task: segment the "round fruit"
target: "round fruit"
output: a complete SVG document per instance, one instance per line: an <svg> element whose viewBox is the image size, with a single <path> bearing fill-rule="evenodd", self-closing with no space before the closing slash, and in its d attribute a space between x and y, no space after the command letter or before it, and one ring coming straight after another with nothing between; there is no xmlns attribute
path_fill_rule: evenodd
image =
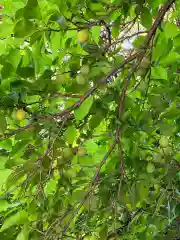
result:
<svg viewBox="0 0 180 240"><path fill-rule="evenodd" d="M25 119L25 111L22 109L20 109L16 111L16 120L19 120L20 121Z"/></svg>
<svg viewBox="0 0 180 240"><path fill-rule="evenodd" d="M80 147L77 152L77 156L82 157L86 155L86 149L84 147Z"/></svg>
<svg viewBox="0 0 180 240"><path fill-rule="evenodd" d="M171 147L166 147L162 149L160 149L160 154L161 152L162 156L165 155L167 156L172 154L172 150Z"/></svg>
<svg viewBox="0 0 180 240"><path fill-rule="evenodd" d="M136 72L137 76L144 76L146 72L146 69L140 68L138 68Z"/></svg>
<svg viewBox="0 0 180 240"><path fill-rule="evenodd" d="M63 154L64 158L68 158L71 157L72 153L72 150L69 148L64 148L63 150Z"/></svg>
<svg viewBox="0 0 180 240"><path fill-rule="evenodd" d="M161 137L161 140L160 138L159 143L162 148L166 148L168 145L168 139L165 137Z"/></svg>
<svg viewBox="0 0 180 240"><path fill-rule="evenodd" d="M143 81L142 80L138 88L141 92L142 92L146 91L147 87L147 84Z"/></svg>
<svg viewBox="0 0 180 240"><path fill-rule="evenodd" d="M153 173L155 169L155 168L154 164L150 163L149 164L148 162L147 167L146 169L148 173Z"/></svg>
<svg viewBox="0 0 180 240"><path fill-rule="evenodd" d="M78 84L84 84L85 83L85 79L83 75L81 74L80 74L76 76L76 80Z"/></svg>
<svg viewBox="0 0 180 240"><path fill-rule="evenodd" d="M164 163L164 161L162 156L163 155L159 153L155 153L154 152L152 161L156 163L162 163L160 164Z"/></svg>
<svg viewBox="0 0 180 240"><path fill-rule="evenodd" d="M145 57L144 57L141 62L140 64L140 68L147 69L149 67L150 63L149 59Z"/></svg>
<svg viewBox="0 0 180 240"><path fill-rule="evenodd" d="M63 74L57 74L56 77L56 81L55 79L56 83L62 84L65 84L66 80L66 76Z"/></svg>
<svg viewBox="0 0 180 240"><path fill-rule="evenodd" d="M80 70L80 71L83 75L87 75L89 72L89 66L87 65L83 65Z"/></svg>
<svg viewBox="0 0 180 240"><path fill-rule="evenodd" d="M77 36L79 42L82 43L87 42L89 38L88 30L86 29L82 29L84 30L78 31Z"/></svg>

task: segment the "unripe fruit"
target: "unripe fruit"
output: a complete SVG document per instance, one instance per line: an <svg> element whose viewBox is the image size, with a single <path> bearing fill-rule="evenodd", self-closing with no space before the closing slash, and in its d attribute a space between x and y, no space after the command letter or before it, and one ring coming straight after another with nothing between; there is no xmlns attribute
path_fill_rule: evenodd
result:
<svg viewBox="0 0 180 240"><path fill-rule="evenodd" d="M81 157L85 156L87 151L86 150L84 147L80 147L77 152L77 156Z"/></svg>
<svg viewBox="0 0 180 240"><path fill-rule="evenodd" d="M63 154L64 158L68 158L72 156L72 150L69 148L64 148L63 150Z"/></svg>
<svg viewBox="0 0 180 240"><path fill-rule="evenodd" d="M162 148L166 148L168 145L168 139L165 137L161 137L161 140L160 138L159 143Z"/></svg>
<svg viewBox="0 0 180 240"><path fill-rule="evenodd" d="M136 72L137 76L144 76L146 72L146 69L142 68L138 68Z"/></svg>
<svg viewBox="0 0 180 240"><path fill-rule="evenodd" d="M84 84L85 83L85 79L83 75L81 74L80 74L76 76L76 80L78 84Z"/></svg>
<svg viewBox="0 0 180 240"><path fill-rule="evenodd" d="M147 84L143 81L142 81L139 86L138 88L141 92L145 92L147 88Z"/></svg>
<svg viewBox="0 0 180 240"><path fill-rule="evenodd" d="M148 162L147 167L146 169L148 173L153 173L155 171L155 167L154 164L150 163L149 164Z"/></svg>
<svg viewBox="0 0 180 240"><path fill-rule="evenodd" d="M15 116L16 120L19 120L20 121L25 119L25 111L22 109L20 109L16 111L16 115Z"/></svg>
<svg viewBox="0 0 180 240"><path fill-rule="evenodd" d="M82 29L84 30L79 31L77 34L78 41L81 43L87 42L89 38L89 34L87 29Z"/></svg>
<svg viewBox="0 0 180 240"><path fill-rule="evenodd" d="M147 69L148 68L150 64L150 60L148 58L144 57L141 62L140 64L140 68Z"/></svg>
<svg viewBox="0 0 180 240"><path fill-rule="evenodd" d="M87 65L83 65L80 70L80 71L83 75L87 75L89 72L89 66Z"/></svg>
<svg viewBox="0 0 180 240"><path fill-rule="evenodd" d="M162 149L160 149L160 154L162 154L162 156L165 155L167 156L172 154L172 150L171 147L167 146L169 147L166 147Z"/></svg>
<svg viewBox="0 0 180 240"><path fill-rule="evenodd" d="M65 74L58 74L57 73L55 82L61 84L65 84L66 80L66 78Z"/></svg>
<svg viewBox="0 0 180 240"><path fill-rule="evenodd" d="M152 161L156 163L164 164L165 163L165 159L163 157L164 154L156 153L153 155L153 157Z"/></svg>

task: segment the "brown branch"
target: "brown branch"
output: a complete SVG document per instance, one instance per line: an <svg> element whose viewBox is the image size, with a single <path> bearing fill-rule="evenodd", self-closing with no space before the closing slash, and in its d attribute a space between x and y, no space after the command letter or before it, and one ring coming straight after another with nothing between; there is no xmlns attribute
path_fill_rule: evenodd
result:
<svg viewBox="0 0 180 240"><path fill-rule="evenodd" d="M172 5L176 0L168 0L170 1L166 1L168 2L162 6L159 11L158 16L155 21L152 27L148 33L147 38L145 42L145 46L147 46L150 42L153 36L154 35L155 35L157 29L161 23L167 11L169 10Z"/></svg>
<svg viewBox="0 0 180 240"><path fill-rule="evenodd" d="M139 35L148 33L147 29L146 31L139 31L130 35L124 36L123 36L116 41L117 42L112 43L112 45L118 44L126 40L134 37Z"/></svg>
<svg viewBox="0 0 180 240"><path fill-rule="evenodd" d="M11 132L7 133L4 134L3 138L0 139L0 141L6 140L7 139L11 137L12 136L16 135L16 134L25 130L28 130L29 129L38 123L39 122L34 122L32 123L27 125L23 127L21 127Z"/></svg>
<svg viewBox="0 0 180 240"><path fill-rule="evenodd" d="M55 118L57 118L68 115L75 109L79 107L87 98L95 92L100 85L105 84L109 78L115 75L127 64L134 60L140 56L139 60L139 64L144 56L138 52L128 57L120 66L113 70L105 78L101 80L84 94L84 96L78 101L68 108L59 113L53 115L47 116L38 116L36 122L32 124L27 125L23 127L13 131L13 132L5 134L5 136L2 140L1 138L0 141L4 140L20 132L30 128L33 125L42 120L51 120ZM148 45L156 31L162 20L164 16L171 6L175 1L176 0L172 0L167 3L160 9L159 14L152 27L148 33L144 46L148 46ZM119 109L121 109L121 105L124 101L125 94L129 84L129 80L128 80L123 89L121 97L120 105ZM118 132L117 136L120 135Z"/></svg>
<svg viewBox="0 0 180 240"><path fill-rule="evenodd" d="M102 79L85 93L80 99L80 100L76 102L68 108L59 113L49 116L38 116L38 119L43 119L50 120L56 118L62 117L64 116L68 116L72 111L81 106L82 103L90 96L96 91L99 86L106 84L108 79L116 75L125 65L129 63L135 59L136 59L139 54L140 53L136 53L136 54L129 56L120 66L113 70L103 79Z"/></svg>
<svg viewBox="0 0 180 240"><path fill-rule="evenodd" d="M77 99L78 98L82 98L83 96L84 95L77 94L67 93L63 93L57 92L53 94L50 95L53 95L49 98L57 97L68 98L73 98Z"/></svg>
<svg viewBox="0 0 180 240"><path fill-rule="evenodd" d="M68 108L59 113L53 114L55 115L43 116L36 116L36 121L32 123L20 128L13 131L9 133L6 133L0 140L1 141L9 138L10 137L15 135L20 132L28 129L35 125L39 122L45 120L50 120L63 117L66 117L67 119L72 117L72 115L70 113L77 108L91 95L96 91L99 86L106 84L108 79L113 76L114 76L127 64L136 59L139 54L140 53L136 53L136 54L129 56L120 66L113 70L103 79L102 79L95 85L91 88L83 95L82 96L78 95L74 95L74 97L80 97L80 100L76 102ZM68 97L68 93L66 96ZM72 95L71 96L72 98Z"/></svg>
<svg viewBox="0 0 180 240"><path fill-rule="evenodd" d="M116 139L115 139L109 150L105 155L103 159L101 161L98 168L97 169L96 173L94 175L93 179L89 188L89 189L84 197L81 201L77 201L72 208L66 211L67 212L62 215L59 221L58 219L53 223L52 223L47 232L46 235L45 239L49 239L48 238L51 233L51 229L55 227L57 223L59 225L60 225L64 218L68 216L69 213L75 209L74 211L71 215L68 222L64 228L62 232L62 235L64 235L68 229L71 222L73 218L80 210L84 203L92 192L98 183L99 175L100 171L102 167L105 163L108 158L114 150L114 149L116 145ZM75 210L76 205L77 207Z"/></svg>
<svg viewBox="0 0 180 240"><path fill-rule="evenodd" d="M124 84L120 98L119 102L118 111L118 118L120 118L122 114L123 107L127 89L129 85L130 80L136 70L139 66L142 60L146 53L146 50L149 44L156 33L157 28L158 28L162 21L166 13L170 8L171 6L175 1L176 0L171 0L164 4L159 11L158 15L152 27L149 31L147 35L147 37L144 44L144 51L139 55L139 59L137 59L137 63L132 67L131 71L128 76ZM120 163L122 174L125 175L124 162L124 157L123 152L121 146L121 132L120 125L118 124L116 133L116 137L118 144L118 148L120 156Z"/></svg>
<svg viewBox="0 0 180 240"><path fill-rule="evenodd" d="M68 222L64 228L62 232L62 235L64 235L68 229L71 222L73 218L79 211L86 200L93 191L97 184L98 184L99 176L102 166L105 164L108 158L114 150L114 149L116 145L117 144L116 139L115 139L110 148L109 149L109 150L105 155L103 159L101 161L94 176L91 184L88 191L85 196L81 201L78 207L72 214Z"/></svg>
<svg viewBox="0 0 180 240"><path fill-rule="evenodd" d="M88 197L92 192L97 184L98 184L99 176L102 167L105 163L108 158L113 151L118 141L118 148L120 152L121 158L121 167L123 167L123 153L121 148L120 139L120 126L118 126L117 131L116 137L114 141L109 150L101 161L94 176L88 192L87 193L80 203L78 202L74 205L73 209L77 206L79 206L75 210L70 217L68 222L62 232L62 235L64 235L68 229L71 222L73 218L79 211L84 203ZM120 101L118 109L118 117L120 117L121 116L127 89L129 84L129 82L133 74L136 70L140 63L146 52L146 50L145 49L144 54L141 54L139 58L137 63L132 68L132 70L129 75L124 85L121 96L120 97ZM96 85L92 87L89 91L87 91L81 99L70 107L60 113L50 117L60 117L70 113L72 111L78 107L92 94L93 94L100 84L96 84ZM146 47L147 47L152 37L156 32L157 27L158 27L162 20L165 14L165 13L170 7L174 0L173 0L169 6L169 4L165 4L163 8L164 12L164 14L160 13L152 28L151 29L148 34L146 42ZM124 66L127 63L135 59L139 56L139 53L136 53L136 54L132 56L127 60L119 67L111 72L106 78L99 82L103 84L107 82L107 79L113 76L119 72ZM61 220L62 222L62 219L68 215L66 213Z"/></svg>

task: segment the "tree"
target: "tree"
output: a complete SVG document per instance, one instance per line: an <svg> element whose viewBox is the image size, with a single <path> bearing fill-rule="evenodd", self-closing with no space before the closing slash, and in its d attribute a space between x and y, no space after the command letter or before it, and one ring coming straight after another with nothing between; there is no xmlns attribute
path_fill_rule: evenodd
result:
<svg viewBox="0 0 180 240"><path fill-rule="evenodd" d="M68 0L64 1L54 0L1 0L0 51L1 80L0 89L0 195L0 239L18 240L95 239L177 239L180 234L179 228L180 200L179 188L180 184L180 107L179 103L180 97L179 67L180 59L180 31L178 22L180 11L180 2L176 0L130 0L126 1L108 0ZM127 40L131 45L126 46Z"/></svg>

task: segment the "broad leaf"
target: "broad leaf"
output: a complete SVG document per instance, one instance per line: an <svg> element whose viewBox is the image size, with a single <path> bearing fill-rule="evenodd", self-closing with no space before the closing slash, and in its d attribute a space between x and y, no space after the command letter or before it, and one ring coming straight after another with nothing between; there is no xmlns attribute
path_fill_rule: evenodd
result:
<svg viewBox="0 0 180 240"><path fill-rule="evenodd" d="M23 211L18 212L11 216L6 219L5 220L0 230L0 232L1 232L15 225L19 225L23 223L27 220L28 216L28 213L26 211L22 210Z"/></svg>
<svg viewBox="0 0 180 240"><path fill-rule="evenodd" d="M80 121L81 120L88 114L93 102L93 97L91 96L83 102L79 108L74 111L74 114L77 121Z"/></svg>

